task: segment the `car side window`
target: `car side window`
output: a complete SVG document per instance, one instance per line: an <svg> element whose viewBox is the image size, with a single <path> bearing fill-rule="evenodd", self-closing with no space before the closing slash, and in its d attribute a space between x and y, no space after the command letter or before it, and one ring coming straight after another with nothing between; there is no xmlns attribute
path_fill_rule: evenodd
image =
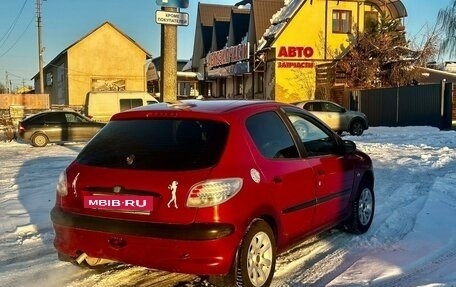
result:
<svg viewBox="0 0 456 287"><path fill-rule="evenodd" d="M337 153L338 149L337 143L331 133L325 129L319 126L317 122L300 114L291 113L287 113L287 115L292 124L295 129L309 156L318 156Z"/></svg>
<svg viewBox="0 0 456 287"><path fill-rule="evenodd" d="M321 103L317 102L310 102L305 104L304 109L308 110L309 111L322 111L322 108Z"/></svg>
<svg viewBox="0 0 456 287"><path fill-rule="evenodd" d="M61 124L65 122L65 120L62 113L58 113L59 112L55 113L48 113L45 118L45 123L52 124Z"/></svg>
<svg viewBox="0 0 456 287"><path fill-rule="evenodd" d="M342 109L338 106L331 103L325 103L323 104L324 108L323 110L327 112L336 112L341 113L342 111Z"/></svg>
<svg viewBox="0 0 456 287"><path fill-rule="evenodd" d="M85 119L73 113L66 113L65 115L67 123L77 123L88 122Z"/></svg>
<svg viewBox="0 0 456 287"><path fill-rule="evenodd" d="M46 121L46 116L44 115L37 115L30 119L30 122L34 124L44 124Z"/></svg>
<svg viewBox="0 0 456 287"><path fill-rule="evenodd" d="M274 158L298 158L299 156L298 150L286 126L277 113L270 111L272 112L263 112L250 117L247 119L246 124L247 129L257 148L264 157L273 159Z"/></svg>

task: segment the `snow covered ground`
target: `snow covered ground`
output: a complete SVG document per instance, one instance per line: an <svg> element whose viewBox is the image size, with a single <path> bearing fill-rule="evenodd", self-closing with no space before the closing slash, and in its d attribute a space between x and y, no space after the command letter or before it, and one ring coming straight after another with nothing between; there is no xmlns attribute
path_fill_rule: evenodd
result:
<svg viewBox="0 0 456 287"><path fill-rule="evenodd" d="M372 127L361 137L344 136L355 141L360 149L371 155L374 163L376 179L375 188L377 204L373 223L369 232L361 236L356 236L335 230L311 238L279 257L272 287L323 286L456 286L456 131L442 131L429 127L408 127L398 128ZM0 286L50 286L181 286L206 286L206 282L192 275L170 273L126 265L120 265L109 271L84 270L71 264L58 261L52 244L54 232L48 215L53 203L56 181L61 170L65 168L84 145L53 145L43 148L33 148L27 145L13 142L2 142L0 146Z"/></svg>

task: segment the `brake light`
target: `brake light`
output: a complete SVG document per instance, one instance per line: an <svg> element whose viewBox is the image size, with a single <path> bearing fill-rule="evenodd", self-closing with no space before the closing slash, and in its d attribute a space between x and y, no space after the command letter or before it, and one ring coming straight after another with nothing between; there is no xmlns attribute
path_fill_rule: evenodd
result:
<svg viewBox="0 0 456 287"><path fill-rule="evenodd" d="M62 171L59 176L58 182L57 185L56 190L58 194L59 195L63 197L67 196L68 192L67 183L67 179L66 172L64 171Z"/></svg>
<svg viewBox="0 0 456 287"><path fill-rule="evenodd" d="M25 128L22 123L23 122L19 122L18 129L19 132L21 133L25 132Z"/></svg>
<svg viewBox="0 0 456 287"><path fill-rule="evenodd" d="M191 188L187 201L187 207L206 207L218 205L227 201L233 197L241 190L243 183L242 178L227 178L225 179L220 179L204 181L196 184Z"/></svg>

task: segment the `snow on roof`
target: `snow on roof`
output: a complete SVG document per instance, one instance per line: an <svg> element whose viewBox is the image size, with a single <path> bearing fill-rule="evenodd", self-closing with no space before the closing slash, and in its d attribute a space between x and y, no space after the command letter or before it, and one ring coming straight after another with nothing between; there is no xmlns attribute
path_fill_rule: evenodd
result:
<svg viewBox="0 0 456 287"><path fill-rule="evenodd" d="M308 0L284 0L284 7L275 14L273 16L271 19L271 25L265 32L262 38L259 42L258 50L265 48L270 45L275 38L284 28L288 22L296 13L300 8Z"/></svg>

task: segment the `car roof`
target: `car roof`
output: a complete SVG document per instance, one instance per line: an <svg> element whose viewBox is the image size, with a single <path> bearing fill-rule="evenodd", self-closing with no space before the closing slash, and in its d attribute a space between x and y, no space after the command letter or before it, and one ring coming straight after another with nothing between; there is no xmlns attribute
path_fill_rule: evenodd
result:
<svg viewBox="0 0 456 287"><path fill-rule="evenodd" d="M287 105L287 104L278 102L271 100L254 100L232 99L208 99L203 100L184 100L166 103L161 103L138 107L127 111L121 112L113 116L112 119L124 119L137 116L143 117L147 117L147 114L151 112L159 112L170 113L180 111L187 111L192 113L207 114L221 114L245 108L256 108L260 106L274 106Z"/></svg>
<svg viewBox="0 0 456 287"><path fill-rule="evenodd" d="M23 119L23 121L30 120L39 116L47 114L58 113L74 113L79 115L85 118L87 118L86 117L80 114L73 110L46 110L48 111L43 111L33 114L31 114L27 116Z"/></svg>
<svg viewBox="0 0 456 287"><path fill-rule="evenodd" d="M35 114L36 115L40 114L53 113L77 113L73 110L49 110L45 111L42 111Z"/></svg>
<svg viewBox="0 0 456 287"><path fill-rule="evenodd" d="M318 102L322 102L335 103L335 102L327 100L321 100L315 99L313 100L305 100L292 103L293 104L295 105L301 103L305 103Z"/></svg>

